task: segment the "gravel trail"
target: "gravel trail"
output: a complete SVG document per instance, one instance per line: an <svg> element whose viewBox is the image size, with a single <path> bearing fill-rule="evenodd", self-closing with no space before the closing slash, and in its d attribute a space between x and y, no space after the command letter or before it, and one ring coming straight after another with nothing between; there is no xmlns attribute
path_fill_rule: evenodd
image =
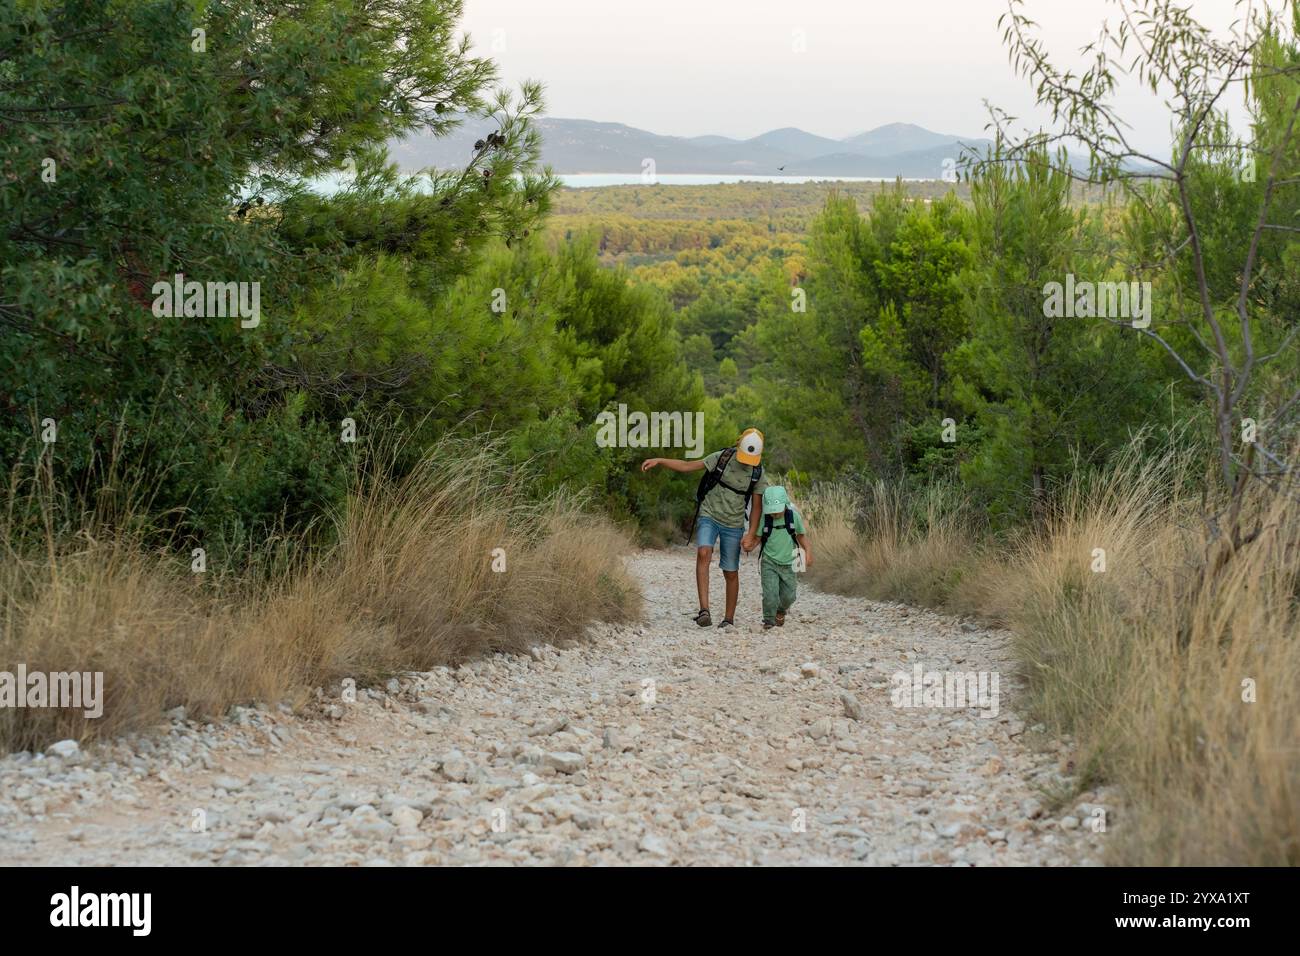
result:
<svg viewBox="0 0 1300 956"><path fill-rule="evenodd" d="M1107 796L1092 792L1053 802L1045 795L1066 789L1072 764L1068 742L1049 741L1023 723L1006 635L921 610L819 593L803 583L786 627L763 631L758 621L759 577L751 556L743 562L740 625L729 633L694 626L693 555L681 549L637 554L628 560L646 593L646 621L633 626L595 626L588 642L403 676L345 703L333 687L303 715L280 708L236 708L229 719L202 725L176 714L168 730L88 747L68 756L18 754L0 760L0 856L6 863L224 865L626 864L1071 865L1097 863L1108 833L1094 831ZM896 706L894 674L925 671L997 674L997 713L990 707ZM715 570L713 606L721 607L721 579Z"/></svg>

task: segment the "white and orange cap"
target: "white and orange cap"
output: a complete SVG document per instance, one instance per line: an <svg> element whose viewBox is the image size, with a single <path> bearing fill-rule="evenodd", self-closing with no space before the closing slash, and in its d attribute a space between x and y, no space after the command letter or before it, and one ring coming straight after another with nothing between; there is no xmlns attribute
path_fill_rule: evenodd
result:
<svg viewBox="0 0 1300 956"><path fill-rule="evenodd" d="M750 428L743 432L737 444L737 459L745 465L756 466L760 464L764 443L764 436L757 428Z"/></svg>

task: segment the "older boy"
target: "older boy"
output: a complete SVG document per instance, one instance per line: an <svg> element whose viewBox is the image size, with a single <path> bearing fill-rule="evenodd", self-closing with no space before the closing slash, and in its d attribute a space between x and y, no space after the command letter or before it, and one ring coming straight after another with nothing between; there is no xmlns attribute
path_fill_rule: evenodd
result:
<svg viewBox="0 0 1300 956"><path fill-rule="evenodd" d="M718 625L719 629L733 626L739 590L739 559L742 546L748 553L756 544L761 508L749 506L753 495L762 493L768 486L761 467L763 436L757 429L751 428L743 432L735 446L693 461L657 458L646 459L642 464L642 472L661 465L678 472L705 471L697 496L697 518L694 541L697 547L696 578L700 609L693 619L700 627L712 625L709 598L709 574L714 548L720 544L720 564L725 581L726 615Z"/></svg>

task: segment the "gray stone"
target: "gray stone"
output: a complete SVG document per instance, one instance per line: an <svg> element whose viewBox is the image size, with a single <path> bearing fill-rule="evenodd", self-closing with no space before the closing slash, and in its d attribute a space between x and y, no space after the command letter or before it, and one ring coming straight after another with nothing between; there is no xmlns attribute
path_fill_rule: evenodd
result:
<svg viewBox="0 0 1300 956"><path fill-rule="evenodd" d="M842 705L846 716L855 721L861 721L864 715L862 707L860 703L855 696L847 692L840 693L840 701Z"/></svg>
<svg viewBox="0 0 1300 956"><path fill-rule="evenodd" d="M529 732L529 736L548 736L559 732L567 727L570 719L566 716L559 716L535 727Z"/></svg>
<svg viewBox="0 0 1300 956"><path fill-rule="evenodd" d="M390 816L391 822L400 830L408 831L417 829L424 818L420 810L408 805L397 806Z"/></svg>
<svg viewBox="0 0 1300 956"><path fill-rule="evenodd" d="M65 739L49 745L46 749L46 753L64 759L70 758L80 753L80 747L77 741L72 739Z"/></svg>
<svg viewBox="0 0 1300 956"><path fill-rule="evenodd" d="M563 774L575 774L585 766L585 758L579 753L566 751L564 752L550 752L545 754L544 764Z"/></svg>
<svg viewBox="0 0 1300 956"><path fill-rule="evenodd" d="M656 856L668 858L671 854L671 852L668 845L664 839L656 835L650 834L645 834L637 846L641 851Z"/></svg>

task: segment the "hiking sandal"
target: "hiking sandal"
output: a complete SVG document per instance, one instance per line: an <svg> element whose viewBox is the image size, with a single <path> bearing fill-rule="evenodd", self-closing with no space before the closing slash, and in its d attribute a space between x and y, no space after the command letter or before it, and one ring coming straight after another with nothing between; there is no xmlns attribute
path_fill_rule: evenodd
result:
<svg viewBox="0 0 1300 956"><path fill-rule="evenodd" d="M695 615L694 620L697 625L701 627L709 627L712 623L710 610L706 608L701 610Z"/></svg>
<svg viewBox="0 0 1300 956"><path fill-rule="evenodd" d="M734 627L734 620L724 618L717 626L719 629L731 627Z"/></svg>
<svg viewBox="0 0 1300 956"><path fill-rule="evenodd" d="M781 612L776 615L775 620L775 625L779 627L784 626L785 620L785 612Z"/></svg>

